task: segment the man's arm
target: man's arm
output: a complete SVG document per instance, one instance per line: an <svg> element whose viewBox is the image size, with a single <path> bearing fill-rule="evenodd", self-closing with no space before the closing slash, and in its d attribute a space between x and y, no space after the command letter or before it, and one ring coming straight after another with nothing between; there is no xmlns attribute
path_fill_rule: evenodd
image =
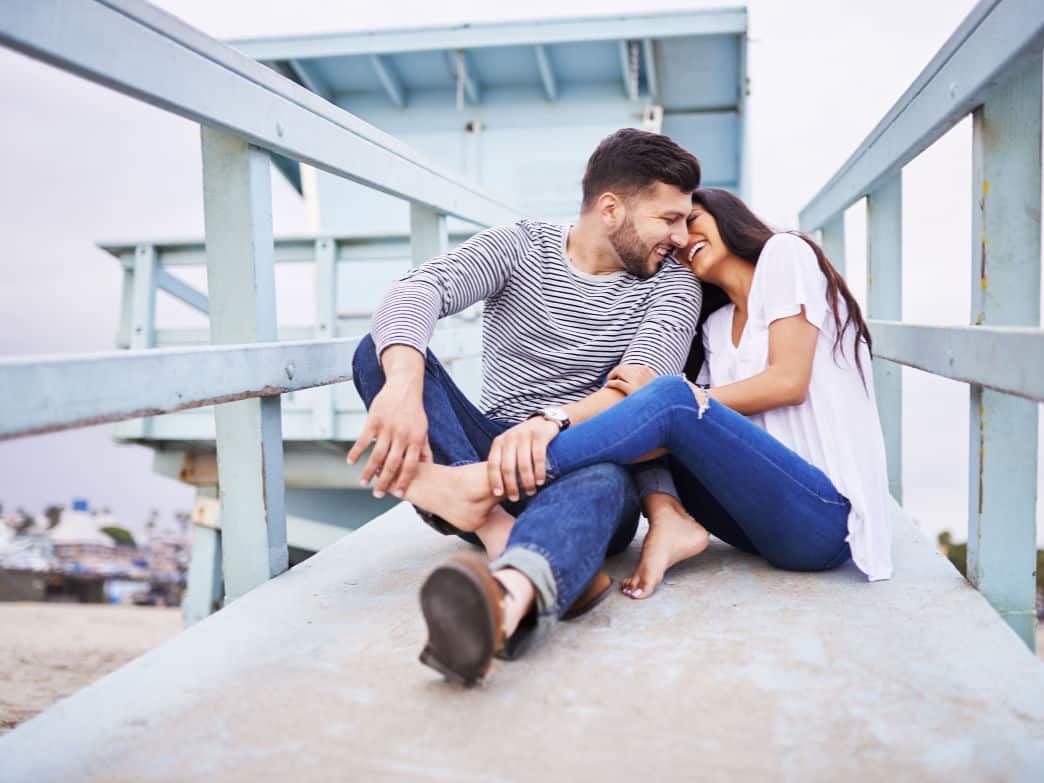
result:
<svg viewBox="0 0 1044 783"><path fill-rule="evenodd" d="M348 463L353 465L372 443L373 449L360 475L360 484L366 487L379 471L380 477L373 494L380 499L390 487L393 481L397 479L394 491L402 495L416 472L418 463L432 460L430 445L427 438L427 419L423 404L423 390L425 357L413 348L402 345L392 345L381 354L381 362L386 378L385 385L372 402L363 430L347 456Z"/></svg>
<svg viewBox="0 0 1044 783"><path fill-rule="evenodd" d="M659 283L636 334L624 354L620 365L632 365L648 378L658 375L680 373L686 361L699 317L702 295L700 284L689 270L675 263L658 273L664 276ZM546 482L546 449L559 431L557 424L538 417L519 424L501 434L493 442L488 460L488 474L491 490L496 495L505 495L512 500L519 499L521 490L531 495ZM626 396L625 390L610 384L578 401L563 406L572 423L582 422L598 414Z"/></svg>
<svg viewBox="0 0 1044 783"><path fill-rule="evenodd" d="M372 443L373 450L359 478L364 487L379 473L373 494L379 498L392 488L397 495L403 494L415 475L418 462L432 459L427 435L428 423L423 406L423 392L425 353L438 319L461 311L470 305L494 295L506 282L524 245L519 226L503 226L479 233L454 250L411 270L385 296L373 319L373 337L386 382L371 404L362 433L347 455L348 464L354 464Z"/></svg>
<svg viewBox="0 0 1044 783"><path fill-rule="evenodd" d="M505 495L512 501L520 499L520 490L531 496L546 482L546 450L559 431L559 425L542 417L535 417L514 426L494 439L487 459L489 483L493 494L497 496ZM562 406L569 417L571 424L582 422L605 410L623 398L624 394L608 387L604 387L580 400Z"/></svg>

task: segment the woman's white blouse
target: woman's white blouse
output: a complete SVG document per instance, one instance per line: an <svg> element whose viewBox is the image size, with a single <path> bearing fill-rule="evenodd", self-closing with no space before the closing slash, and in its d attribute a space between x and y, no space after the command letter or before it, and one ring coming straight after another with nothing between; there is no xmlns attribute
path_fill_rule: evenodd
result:
<svg viewBox="0 0 1044 783"><path fill-rule="evenodd" d="M811 464L822 470L851 503L848 540L855 564L872 580L888 579L892 574L891 549L892 536L888 510L888 489L885 452L873 388L871 361L865 343L859 343L862 377L853 359L853 326L846 330L841 350L834 351L836 331L833 315L826 300L826 281L811 247L797 235L780 233L768 240L758 260L748 300L748 319L737 348L731 338L734 306L730 304L708 316L702 336L707 358L700 379L717 387L752 377L766 369L768 361L768 329L772 321L802 313L819 330L807 398L802 404L778 408L748 417ZM844 301L838 301L843 324L846 312Z"/></svg>

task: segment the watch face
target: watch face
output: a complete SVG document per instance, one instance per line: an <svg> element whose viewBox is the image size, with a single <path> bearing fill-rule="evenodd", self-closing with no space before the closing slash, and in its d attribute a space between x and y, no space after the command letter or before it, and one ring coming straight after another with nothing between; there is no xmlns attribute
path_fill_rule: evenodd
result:
<svg viewBox="0 0 1044 783"><path fill-rule="evenodd" d="M564 411L560 408L554 407L549 407L544 409L542 413L544 417L560 423L564 422L568 418Z"/></svg>

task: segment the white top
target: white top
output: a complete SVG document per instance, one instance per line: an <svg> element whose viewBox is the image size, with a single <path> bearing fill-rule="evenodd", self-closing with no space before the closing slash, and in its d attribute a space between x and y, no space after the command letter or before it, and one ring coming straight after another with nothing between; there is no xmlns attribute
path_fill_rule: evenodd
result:
<svg viewBox="0 0 1044 783"><path fill-rule="evenodd" d="M873 388L871 361L866 345L860 341L859 354L866 386L853 359L853 325L845 331L841 352L834 350L836 331L833 314L826 300L826 281L811 247L797 235L780 233L768 240L758 260L748 300L748 318L737 348L731 341L734 305L730 304L708 316L702 336L707 358L700 379L717 387L749 378L767 369L769 324L778 319L804 313L807 320L819 330L807 398L802 404L777 408L747 417L824 473L851 503L847 537L855 564L873 581L892 577L891 532L887 503L888 491L885 451ZM841 298L837 301L843 324L847 310Z"/></svg>

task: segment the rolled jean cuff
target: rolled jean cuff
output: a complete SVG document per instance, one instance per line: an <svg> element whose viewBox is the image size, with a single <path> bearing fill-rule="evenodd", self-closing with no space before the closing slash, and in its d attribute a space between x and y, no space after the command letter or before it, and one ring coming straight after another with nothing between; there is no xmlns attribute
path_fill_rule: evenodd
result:
<svg viewBox="0 0 1044 783"><path fill-rule="evenodd" d="M557 621L558 588L551 563L545 556L531 549L517 545L510 548L490 564L491 571L513 568L526 576L535 587L538 621L535 633L539 639L547 635Z"/></svg>
<svg viewBox="0 0 1044 783"><path fill-rule="evenodd" d="M633 471L635 480L640 496L644 500L649 494L661 493L669 495L680 501L679 496L671 473L661 460L648 463L644 466L635 467Z"/></svg>

